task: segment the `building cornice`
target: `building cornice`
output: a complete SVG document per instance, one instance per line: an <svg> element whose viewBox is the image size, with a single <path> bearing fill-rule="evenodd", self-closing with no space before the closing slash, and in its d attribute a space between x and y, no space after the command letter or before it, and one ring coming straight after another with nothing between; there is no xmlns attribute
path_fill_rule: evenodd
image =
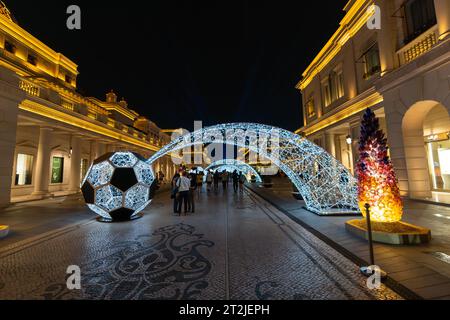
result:
<svg viewBox="0 0 450 320"><path fill-rule="evenodd" d="M120 104L116 103L112 103L104 102L96 98L92 97L86 99L90 100L93 103L99 106L108 111L115 111L121 114L131 120L134 121L139 117L139 114L138 114L132 110L122 107Z"/></svg>
<svg viewBox="0 0 450 320"><path fill-rule="evenodd" d="M80 115L73 115L65 110L58 110L59 106L48 106L29 100L25 100L19 105L19 109L25 111L47 118L55 120L77 128L82 129L105 136L106 137L131 144L148 150L156 152L161 149L137 138L124 134L119 131L100 124L96 123L87 117L84 117Z"/></svg>
<svg viewBox="0 0 450 320"><path fill-rule="evenodd" d="M301 76L304 78L297 84L296 88L303 91L312 81L316 75L320 73L341 50L344 45L359 31L362 26L366 25L368 20L374 14L369 9L372 4L373 6L373 0L355 0L340 23L340 27L338 29L321 50ZM348 8L352 1L351 0L345 7Z"/></svg>
<svg viewBox="0 0 450 320"><path fill-rule="evenodd" d="M371 88L360 95L354 98L341 105L331 112L327 114L322 118L317 120L306 126L296 131L297 134L303 134L306 136L310 136L315 133L321 130L331 126L339 122L363 111L367 108L375 106L383 102L383 98L381 94L374 89L376 88Z"/></svg>
<svg viewBox="0 0 450 320"><path fill-rule="evenodd" d="M9 20L5 17L0 15L0 29L10 36L31 49L54 64L61 66L77 76L78 74L78 66L71 60L60 53L56 52L22 28L18 25Z"/></svg>

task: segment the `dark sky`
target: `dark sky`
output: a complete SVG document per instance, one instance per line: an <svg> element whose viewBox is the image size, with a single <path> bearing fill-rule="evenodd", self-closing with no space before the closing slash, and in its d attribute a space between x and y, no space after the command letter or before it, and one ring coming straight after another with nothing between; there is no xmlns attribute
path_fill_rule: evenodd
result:
<svg viewBox="0 0 450 320"><path fill-rule="evenodd" d="M114 89L119 96L127 99L131 108L155 121L162 128L184 127L191 130L194 120L203 120L206 125L229 122L257 122L274 125L291 130L298 129L302 124L300 92L294 88L302 72L338 27L346 0L321 1L279 0L236 1L194 0L179 1L171 0L86 1L66 0L51 1L5 0L6 4L21 26L55 50L61 52L78 64L80 73L78 84L81 94L103 98L107 91ZM82 8L82 31L69 31L66 27L66 8L73 3Z"/></svg>

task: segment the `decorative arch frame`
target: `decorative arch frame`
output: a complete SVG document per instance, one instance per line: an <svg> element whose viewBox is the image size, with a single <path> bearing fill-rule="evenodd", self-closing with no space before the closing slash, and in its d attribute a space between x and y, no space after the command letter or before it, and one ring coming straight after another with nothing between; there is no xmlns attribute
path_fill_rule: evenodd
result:
<svg viewBox="0 0 450 320"><path fill-rule="evenodd" d="M219 160L211 164L205 169L203 170L207 171L211 169L230 168L232 168L238 171L244 172L248 175L254 176L256 177L256 181L257 183L261 183L263 182L261 177L259 173L251 166L243 161L230 159L222 159L224 160Z"/></svg>
<svg viewBox="0 0 450 320"><path fill-rule="evenodd" d="M297 188L304 199L308 210L321 215L329 215L349 213L359 213L357 197L357 181L345 166L321 148L305 138L286 130L266 125L250 123L230 123L207 127L185 135L175 139L150 158L147 162L151 164L160 158L168 154L173 153L190 146L212 144L226 144L248 149L271 161L286 174ZM259 143L250 143L262 138L270 141L267 145L263 146Z"/></svg>

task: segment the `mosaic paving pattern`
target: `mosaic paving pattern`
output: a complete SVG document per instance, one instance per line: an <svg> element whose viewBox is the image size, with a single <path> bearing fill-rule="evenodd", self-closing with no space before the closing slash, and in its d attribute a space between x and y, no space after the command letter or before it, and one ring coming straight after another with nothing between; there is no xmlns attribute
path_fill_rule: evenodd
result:
<svg viewBox="0 0 450 320"><path fill-rule="evenodd" d="M208 287L208 282L202 279L211 271L211 263L198 252L199 247L213 247L214 243L203 239L203 235L195 234L195 228L189 225L179 224L173 226L165 227L155 231L151 237L143 235L132 241L114 244L110 249L111 253L106 256L82 266L83 278L81 296L85 299L118 300L133 299L143 300L152 299L192 299L198 296L204 288ZM42 297L51 300L72 297L73 292L68 290L66 284L56 283L47 287ZM157 238L156 242L152 243L153 238Z"/></svg>
<svg viewBox="0 0 450 320"><path fill-rule="evenodd" d="M0 299L217 299L260 300L283 299L298 300L321 299L401 299L386 287L372 291L365 286L366 279L359 274L358 267L265 202L247 193L240 195L230 191L227 195L202 193L198 205L198 214L185 217L175 217L171 214L172 204L165 195L157 197L143 219L128 223L106 224L94 222L77 227L56 236L49 236L28 247L18 245L6 252L0 246ZM82 273L82 290L69 291L66 285L66 268L71 265L79 265Z"/></svg>

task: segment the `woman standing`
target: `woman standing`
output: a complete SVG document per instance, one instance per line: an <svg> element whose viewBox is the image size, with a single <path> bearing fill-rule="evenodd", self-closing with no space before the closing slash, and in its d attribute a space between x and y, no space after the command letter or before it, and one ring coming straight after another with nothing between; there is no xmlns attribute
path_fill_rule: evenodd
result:
<svg viewBox="0 0 450 320"><path fill-rule="evenodd" d="M186 216L188 211L189 197L191 184L191 180L186 176L186 172L184 171L183 171L180 178L178 180L176 186L177 184L179 194L178 203L177 213L181 216L182 207L184 203L184 213Z"/></svg>

